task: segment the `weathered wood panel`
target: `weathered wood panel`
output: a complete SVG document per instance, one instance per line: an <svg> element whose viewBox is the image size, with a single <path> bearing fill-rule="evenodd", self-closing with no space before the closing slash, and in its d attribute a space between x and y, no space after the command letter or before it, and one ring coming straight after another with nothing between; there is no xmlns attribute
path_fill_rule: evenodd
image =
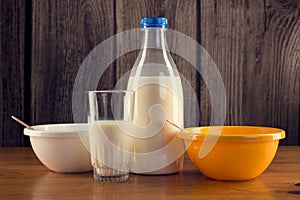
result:
<svg viewBox="0 0 300 200"><path fill-rule="evenodd" d="M189 1L177 0L150 1L109 0L99 1L95 0L47 1L11 1L3 0L0 4L0 71L0 146L24 146L28 138L22 135L22 127L11 120L10 115L14 114L29 123L36 124L73 121L72 116L72 96L73 84L79 67L86 55L99 43L116 33L138 27L141 17L158 16L168 17L170 28L184 33L200 42L212 56L219 68L224 81L227 92L227 116L225 124L259 125L281 127L287 131L287 138L281 144L295 145L300 144L300 95L300 36L300 0L271 0L257 1L235 0L214 1L206 0L193 0ZM200 114L201 125L209 125L210 115L210 99L205 85L193 67L180 57L173 54L174 59L181 74L189 81L201 101ZM99 83L98 89L112 89L118 79L130 70L137 56L137 52L132 52L120 57L115 64L111 65L104 75ZM194 109L187 109L186 113L189 117L184 120L186 125L195 125L188 122L197 117ZM190 95L185 96L187 105L192 100Z"/></svg>
<svg viewBox="0 0 300 200"><path fill-rule="evenodd" d="M149 1L140 1L136 0L132 1L128 0L117 0L116 9L116 32L118 33L135 28L140 28L140 22L141 18L146 17L160 16L168 18L169 28L183 33L197 41L197 35L199 30L197 24L198 24L197 13L197 1L195 0L188 1L178 0L171 0L157 1L153 0ZM187 80L197 94L198 83L196 70L186 61L182 58L172 53L172 55L180 74ZM127 54L121 57L117 60L116 73L116 81L126 73L130 71L138 54L138 50ZM191 105L192 94L185 94L185 126L196 125L189 122L196 121L196 110L190 106L188 110L188 105Z"/></svg>
<svg viewBox="0 0 300 200"><path fill-rule="evenodd" d="M258 125L280 127L287 131L287 138L281 143L292 145L300 144L299 127L299 100L300 86L299 88L300 60L300 1L294 1L217 1L203 0L201 3L201 40L202 44L212 56L219 68L223 77L227 93L228 106L226 124ZM205 86L201 86L201 100L202 124L208 124L210 115L209 97L206 90Z"/></svg>
<svg viewBox="0 0 300 200"><path fill-rule="evenodd" d="M0 146L22 146L24 143L23 128L10 118L11 115L15 115L24 119L24 45L25 21L25 6L24 1L12 0L2 0L0 3Z"/></svg>
<svg viewBox="0 0 300 200"><path fill-rule="evenodd" d="M98 44L110 36L114 35L114 1L75 0L69 1L45 1L33 0L33 31L32 54L32 114L31 122L34 124L61 122L72 122L72 93L74 81L78 70L85 56ZM114 80L114 70L112 67L107 73L99 84L101 89L110 88Z"/></svg>

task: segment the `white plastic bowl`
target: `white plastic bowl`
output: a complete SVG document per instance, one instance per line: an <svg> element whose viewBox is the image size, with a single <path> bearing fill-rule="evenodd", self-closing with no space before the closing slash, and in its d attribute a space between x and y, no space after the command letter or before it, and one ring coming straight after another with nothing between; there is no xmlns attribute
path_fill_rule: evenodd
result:
<svg viewBox="0 0 300 200"><path fill-rule="evenodd" d="M75 173L91 171L92 169L90 154L81 141L80 138L88 137L88 128L87 124L51 124L47 125L43 125L31 126L36 130L32 130L25 128L24 130L24 134L30 136L30 141L34 152L40 161L49 169L56 172L61 173Z"/></svg>

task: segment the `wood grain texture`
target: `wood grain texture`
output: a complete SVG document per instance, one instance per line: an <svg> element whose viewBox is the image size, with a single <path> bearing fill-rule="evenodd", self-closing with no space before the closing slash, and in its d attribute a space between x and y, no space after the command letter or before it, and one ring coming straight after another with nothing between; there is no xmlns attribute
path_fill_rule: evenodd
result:
<svg viewBox="0 0 300 200"><path fill-rule="evenodd" d="M266 93L263 98L267 100L262 103L261 109L268 108L268 113L264 113L263 118L268 125L281 127L287 131L287 137L283 144L296 145L296 144L300 145L300 1L287 1L283 2L277 1L266 1L265 7L266 19L265 27L266 31L265 36L264 43L261 50L262 55L261 64L262 69L267 80L261 83L266 89L267 95ZM256 116L247 116L248 120ZM257 91L261 90L263 92L260 86Z"/></svg>
<svg viewBox="0 0 300 200"><path fill-rule="evenodd" d="M251 125L271 126L283 128L287 131L287 137L281 144L295 145L300 144L299 127L299 98L300 88L299 84L300 62L300 14L300 1L217 1L203 0L201 3L201 40L202 44L212 56L218 66L223 78L226 89L228 106L226 124ZM202 83L201 92L201 124L208 124L210 115L210 100L205 86Z"/></svg>
<svg viewBox="0 0 300 200"><path fill-rule="evenodd" d="M32 92L32 115L31 120L32 124L72 122L72 93L74 81L78 70L85 56L98 44L110 36L114 35L114 24L113 1L76 0L68 1L43 1L33 0L33 19L32 66L32 82L31 86ZM109 88L113 82L114 72L112 68L106 75L99 84L102 89Z"/></svg>
<svg viewBox="0 0 300 200"><path fill-rule="evenodd" d="M67 199L98 199L128 199L132 200L165 199L175 200L190 199L276 199L290 199L294 200L299 199L299 186L296 185L300 183L300 160L299 162L300 147L279 147L276 157L268 169L262 175L255 179L247 181L229 182L231 181L217 181L206 178L193 166L190 160L186 156L183 169L180 173L166 176L144 176L131 174L128 181L120 183L114 183L96 182L93 178L92 173L66 174L58 174L50 171L41 164L30 148L0 148L0 199Z"/></svg>
<svg viewBox="0 0 300 200"><path fill-rule="evenodd" d="M26 139L21 135L22 127L11 120L9 116L13 114L32 124L72 122L72 93L74 81L81 63L90 51L98 44L116 33L139 27L141 17L158 16L168 17L170 28L183 33L200 42L216 62L224 81L227 94L227 116L225 124L274 126L285 129L288 137L280 144L287 145L300 145L300 36L300 0L263 0L259 1L237 0L188 0L165 0L161 1L151 0L113 0L97 0L41 1L35 0L31 1L1 0L0 5L0 98L0 146L21 146L26 145ZM179 71L188 81L201 101L200 110L200 125L209 125L211 114L210 97L203 81L192 66L179 56L172 54ZM138 52L131 52L119 58L116 63L111 64L99 82L98 89L112 89L115 85L116 81L132 68ZM191 122L198 117L192 106L185 110L185 126L196 125ZM190 105L192 98L189 94L185 96L185 105ZM31 9L26 11L26 6L33 4ZM31 22L26 24L28 17ZM8 134L11 130L15 132Z"/></svg>
<svg viewBox="0 0 300 200"><path fill-rule="evenodd" d="M10 116L15 115L21 118L25 117L24 116L24 63L24 55L25 47L24 49L25 17L25 5L24 1L12 0L4 0L0 2L0 146L22 146L24 143L24 138L22 134L22 127L13 121ZM8 130L14 130L12 132Z"/></svg>
<svg viewBox="0 0 300 200"><path fill-rule="evenodd" d="M160 16L168 18L169 28L183 33L195 40L197 40L197 35L199 30L197 24L198 24L197 11L197 1L195 0L188 1L178 0L171 0L157 1L153 0L147 1L140 1L136 0L132 1L126 0L117 0L116 7L116 31L117 33L135 28L140 28L140 22L141 18L146 17ZM190 123L193 121L197 121L195 119L197 115L196 110L191 105L193 94L197 94L198 83L197 78L198 77L196 69L183 58L172 53L172 56L180 74L186 79L194 91L192 95L191 93L184 94L185 99L185 126L193 126L198 125ZM130 71L137 57L139 51L134 51L123 56L117 60L116 73L116 81L126 73ZM190 51L187 48L186 51ZM188 90L184 90L185 93Z"/></svg>

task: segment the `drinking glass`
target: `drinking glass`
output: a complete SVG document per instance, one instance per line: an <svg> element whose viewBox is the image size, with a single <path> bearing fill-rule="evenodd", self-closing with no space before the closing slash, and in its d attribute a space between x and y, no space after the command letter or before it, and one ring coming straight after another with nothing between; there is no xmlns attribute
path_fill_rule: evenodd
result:
<svg viewBox="0 0 300 200"><path fill-rule="evenodd" d="M133 98L134 92L126 90L106 90L102 91L88 91L89 103L89 114L88 118L89 130L89 136L91 159L93 167L94 178L96 181L115 182L126 181L129 177L129 168L131 159L132 145L128 137L127 132L130 131L130 126L132 122L132 116Z"/></svg>

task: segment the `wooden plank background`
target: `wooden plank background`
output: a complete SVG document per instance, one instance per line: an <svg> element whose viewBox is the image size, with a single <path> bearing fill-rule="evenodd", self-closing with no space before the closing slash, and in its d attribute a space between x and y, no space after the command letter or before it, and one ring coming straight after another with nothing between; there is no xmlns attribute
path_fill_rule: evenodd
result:
<svg viewBox="0 0 300 200"><path fill-rule="evenodd" d="M24 75L25 71L25 56L24 58L25 50L25 5L23 1L13 0L4 0L0 2L0 43L1 41L0 49L0 146L21 146L25 144L25 137L22 136L22 127L21 127L10 119L11 114L24 118L24 112L25 94L25 83L25 79Z"/></svg>
<svg viewBox="0 0 300 200"><path fill-rule="evenodd" d="M227 115L225 124L273 126L283 128L287 133L287 137L281 144L299 145L300 115L299 111L300 77L300 1L219 1L203 0L201 6L201 43L206 50L211 54L221 72L226 89L228 105ZM206 125L209 121L209 98L204 84L201 84L201 107L202 117L201 122Z"/></svg>
<svg viewBox="0 0 300 200"><path fill-rule="evenodd" d="M35 0L29 1L3 0L0 3L0 96L0 146L29 146L28 138L22 135L22 128L10 119L10 115L16 115L31 124L37 124L63 122L72 122L72 88L79 66L87 54L98 44L114 34L130 29L139 27L139 22L142 17L153 16L166 16L169 20L170 28L184 33L199 42L205 48L215 61L223 78L227 95L227 114L225 123L231 125L259 125L280 127L287 131L287 138L280 143L284 145L300 145L300 100L300 0L259 0L255 1L237 0L212 1L208 0L163 0L159 1L153 0L100 0L41 1ZM180 73L188 80L198 96L200 103L200 125L208 125L210 117L210 100L207 89L200 76L185 60L178 56L173 55ZM130 70L138 52L132 52L121 57L114 63L106 71L99 84L99 89L112 89L118 79ZM186 110L190 118L185 118L185 124L189 124L190 120L196 117L195 110ZM190 100L191 96L186 96L187 104Z"/></svg>

